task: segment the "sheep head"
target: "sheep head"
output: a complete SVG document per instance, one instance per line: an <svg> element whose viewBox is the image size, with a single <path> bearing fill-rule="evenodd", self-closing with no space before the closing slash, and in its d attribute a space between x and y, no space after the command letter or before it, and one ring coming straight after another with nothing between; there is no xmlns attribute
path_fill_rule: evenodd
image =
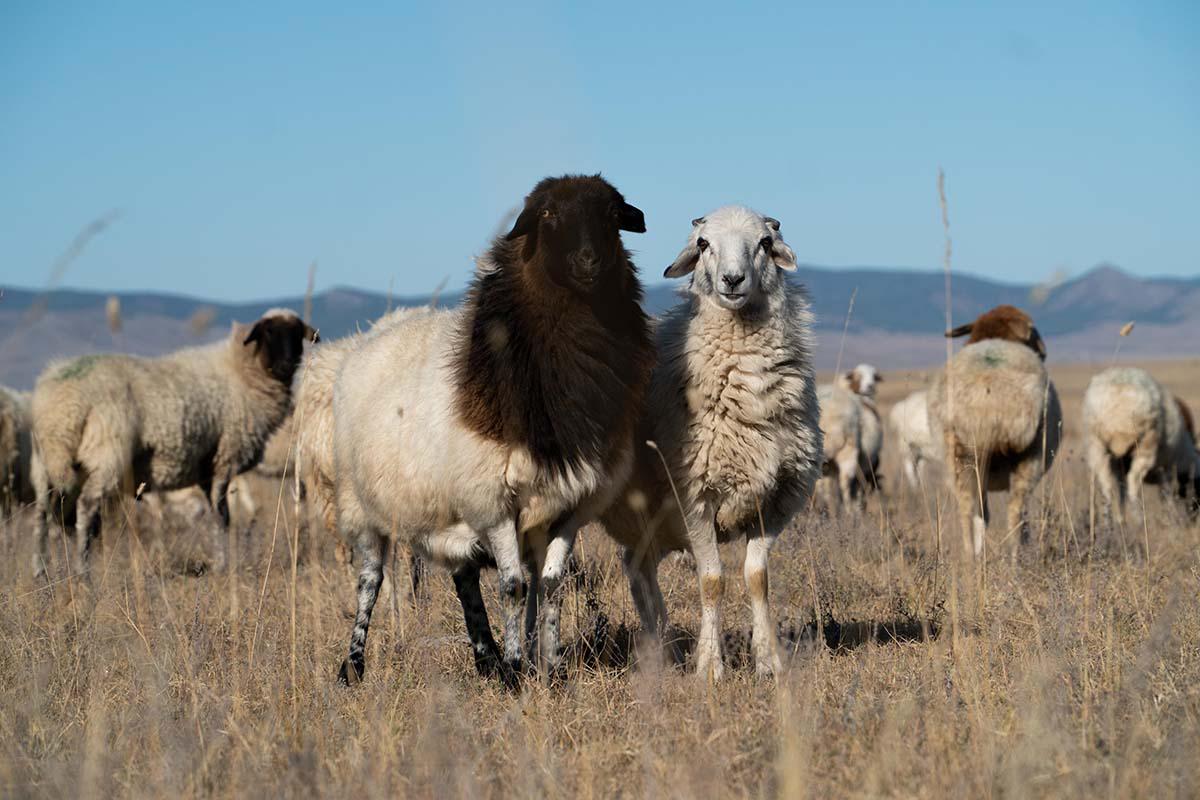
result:
<svg viewBox="0 0 1200 800"><path fill-rule="evenodd" d="M857 394L867 397L875 397L877 385L885 379L876 367L864 363L845 373L842 381L845 387Z"/></svg>
<svg viewBox="0 0 1200 800"><path fill-rule="evenodd" d="M726 206L692 222L692 231L684 248L664 273L664 277L673 278L692 273L691 292L730 311L762 307L765 298L784 285L783 271L794 271L796 267L795 253L782 239L779 221L739 206Z"/></svg>
<svg viewBox="0 0 1200 800"><path fill-rule="evenodd" d="M633 273L620 234L621 230L642 233L646 231L643 212L628 203L612 185L599 176L568 176L542 179L526 198L524 206L506 240L520 246L520 259L535 277L547 276L554 284L588 295L603 287L625 288Z"/></svg>
<svg viewBox="0 0 1200 800"><path fill-rule="evenodd" d="M263 370L282 383L289 386L303 356L304 341L314 342L320 341L318 333L293 312L286 309L271 309L255 322L241 343L242 348L250 348ZM234 333L236 339L241 333Z"/></svg>
<svg viewBox="0 0 1200 800"><path fill-rule="evenodd" d="M1036 352L1044 362L1047 353L1044 342L1030 316L1019 308L1011 305L1000 305L982 314L972 322L957 327L945 333L946 338L955 338L969 334L968 345L988 339L1002 339L1025 345Z"/></svg>

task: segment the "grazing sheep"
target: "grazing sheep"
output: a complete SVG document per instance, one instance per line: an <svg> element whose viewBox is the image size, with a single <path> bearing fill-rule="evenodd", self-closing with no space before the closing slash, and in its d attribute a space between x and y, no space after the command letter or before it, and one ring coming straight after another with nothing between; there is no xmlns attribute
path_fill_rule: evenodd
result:
<svg viewBox="0 0 1200 800"><path fill-rule="evenodd" d="M658 637L666 627L666 610L657 579L657 563L671 551L689 550L697 563L702 613L697 655L697 674L715 680L722 676L721 609L724 587L718 543L744 536L747 542L743 571L753 611L753 642L758 673L776 673L781 668L768 603L768 557L771 546L795 513L809 502L821 465L822 439L812 363L812 316L804 287L787 282L784 272L796 269L795 255L779 234L779 221L730 205L694 221L689 241L664 275L675 278L691 273L690 297L665 315L657 331L658 355L640 431L635 470L623 496L601 518L609 534L624 547L624 563L644 632Z"/></svg>
<svg viewBox="0 0 1200 800"><path fill-rule="evenodd" d="M820 426L823 437L822 475L819 481L818 494L828 510L834 514L843 507L852 508L855 501L855 486L861 458L860 444L862 433L864 410L856 395L848 389L836 384L823 384L816 389L820 412Z"/></svg>
<svg viewBox="0 0 1200 800"><path fill-rule="evenodd" d="M18 506L33 502L33 489L30 479L31 440L30 435L30 395L0 386L0 514L6 516L14 512Z"/></svg>
<svg viewBox="0 0 1200 800"><path fill-rule="evenodd" d="M885 379L873 365L860 364L852 370L837 378L837 384L854 393L861 407L859 440L858 481L864 488L877 490L881 488L882 480L879 469L883 444L883 427L881 417L875 402L876 386Z"/></svg>
<svg viewBox="0 0 1200 800"><path fill-rule="evenodd" d="M935 378L927 397L930 428L943 443L950 483L957 499L964 538L976 557L982 553L988 517L987 491L1009 489L1008 534L1019 533L1021 543L1029 538L1025 506L1030 492L1052 462L1060 442L1062 416L1057 393L1043 365L1045 346L1030 316L1013 306L998 306L976 320L945 333L949 337L971 334L970 340Z"/></svg>
<svg viewBox="0 0 1200 800"><path fill-rule="evenodd" d="M37 381L32 402L35 500L38 510L34 572L39 576L46 574L48 525L52 513L76 528L75 570L85 570L91 540L100 533L102 506L123 494L131 496L143 483L147 491L166 491L198 485L203 489L224 530L229 524L227 489L233 477L257 464L267 440L291 409L291 381L303 353L303 341L316 339L316 333L290 310L270 310L251 327L235 323L227 340L153 359L121 355L86 356L49 365ZM219 570L225 566L224 537L218 537L214 567Z"/></svg>
<svg viewBox="0 0 1200 800"><path fill-rule="evenodd" d="M906 478L911 489L918 490L923 479L923 467L926 461L939 460L939 451L931 436L927 408L927 393L923 390L911 394L892 408L889 414L889 419L895 432Z"/></svg>
<svg viewBox="0 0 1200 800"><path fill-rule="evenodd" d="M1103 494L1105 515L1111 523L1114 503L1124 515L1127 501L1135 514L1141 511L1141 485L1146 482L1176 487L1180 497L1200 495L1200 462L1190 412L1182 402L1163 387L1144 369L1115 366L1096 375L1089 382L1081 405L1087 463Z"/></svg>
<svg viewBox="0 0 1200 800"><path fill-rule="evenodd" d="M509 234L497 238L481 261L463 306L455 311L417 310L347 353L334 386L334 482L338 528L355 548L359 566L358 607L348 654L338 676L346 684L362 678L365 644L389 540L407 541L420 555L453 571L478 667L485 672L500 660L479 591L477 566L495 560L506 610L502 676L510 676L521 660L522 553L532 562L530 603L541 600L540 660L552 669L557 659L557 589L578 527L605 508L633 462L632 435L655 354L636 273L619 231L644 232L643 216L601 177L568 176L543 180L533 189Z"/></svg>

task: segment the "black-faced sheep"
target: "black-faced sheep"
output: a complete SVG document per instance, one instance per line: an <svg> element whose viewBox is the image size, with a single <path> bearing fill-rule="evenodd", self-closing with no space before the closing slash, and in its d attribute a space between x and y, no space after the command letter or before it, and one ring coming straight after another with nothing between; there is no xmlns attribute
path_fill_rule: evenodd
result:
<svg viewBox="0 0 1200 800"><path fill-rule="evenodd" d="M964 539L968 549L978 556L982 553L989 516L987 491L1009 489L1008 534L1018 534L1021 542L1027 541L1026 503L1028 496L1054 458L1060 441L1062 416L1057 393L1043 365L1045 346L1031 318L1018 308L1000 305L968 324L947 332L946 337L970 334L970 340L936 377L928 393L929 426L943 442L949 478L957 500Z"/></svg>
<svg viewBox="0 0 1200 800"><path fill-rule="evenodd" d="M100 533L102 506L124 493L130 496L142 485L148 491L166 491L200 485L224 528L229 524L227 489L233 477L258 463L268 438L291 410L291 379L302 357L304 342L315 338L315 332L290 310L271 310L250 327L235 323L227 340L153 359L116 355L91 355L49 365L38 379L32 401L34 453L33 479L38 510L34 575L45 574L49 518L61 514L66 525L74 521L76 540L75 570L84 571L91 540ZM218 536L214 561L218 571L225 566L224 536Z"/></svg>
<svg viewBox="0 0 1200 800"><path fill-rule="evenodd" d="M664 315L657 331L658 357L639 434L636 467L628 487L602 518L606 531L624 547L624 563L644 632L657 637L666 625L666 610L657 579L657 565L666 554L680 549L692 552L697 565L702 613L697 649L697 672L707 680L722 677L721 612L724 584L718 543L745 536L747 543L743 571L753 611L753 641L757 672L770 674L781 668L768 602L768 556L772 545L796 512L809 503L823 455L812 361L812 316L804 287L787 281L784 273L796 269L794 252L781 238L778 221L732 205L694 221L686 246L665 273L667 278L691 274L690 298Z"/></svg>
<svg viewBox="0 0 1200 800"><path fill-rule="evenodd" d="M345 357L334 390L335 499L339 530L354 545L359 566L358 611L340 681L352 682L363 676L365 640L383 573L383 554L389 539L409 542L419 554L454 571L476 655L495 660L497 653L470 566L494 559L506 608L504 662L509 670L520 665L523 638L519 618L524 590L522 555L528 557L544 608L540 644L544 662L557 659L556 591L578 526L606 506L632 464L632 435L653 361L653 343L641 304L641 286L619 232L644 232L643 216L601 177L566 177L542 180L531 192L510 233L495 240L480 264L462 309L414 313L369 338Z"/></svg>

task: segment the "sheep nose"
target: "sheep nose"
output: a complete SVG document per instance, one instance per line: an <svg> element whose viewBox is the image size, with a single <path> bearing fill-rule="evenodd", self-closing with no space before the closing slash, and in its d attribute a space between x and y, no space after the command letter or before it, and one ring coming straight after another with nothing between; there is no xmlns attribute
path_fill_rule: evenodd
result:
<svg viewBox="0 0 1200 800"><path fill-rule="evenodd" d="M723 274L721 280L728 290L733 290L742 284L745 278L745 274Z"/></svg>

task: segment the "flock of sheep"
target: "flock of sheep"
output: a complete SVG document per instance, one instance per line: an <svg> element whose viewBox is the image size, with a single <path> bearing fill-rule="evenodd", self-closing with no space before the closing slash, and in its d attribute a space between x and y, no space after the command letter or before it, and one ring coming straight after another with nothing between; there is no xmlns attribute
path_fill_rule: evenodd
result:
<svg viewBox="0 0 1200 800"><path fill-rule="evenodd" d="M697 219L666 278L690 277L688 297L655 322L642 311L642 288L620 232L645 232L643 214L600 176L543 179L528 196L511 232L496 239L480 259L465 302L456 310L406 309L389 313L367 331L328 343L292 311L273 309L250 326L235 325L226 341L153 359L119 355L87 356L48 365L31 396L0 390L0 484L5 506L35 505L34 576L45 576L50 522L75 535L71 570L86 576L90 543L100 534L104 507L122 498L199 486L222 531L229 526L230 483L260 462L268 445L294 456L299 478L320 519L352 552L357 571L357 612L340 681L361 681L367 635L390 547L402 546L452 572L478 670L514 685L525 661L548 675L558 668L560 587L577 532L594 520L618 543L645 638L660 642L668 616L656 573L665 555L684 550L695 558L702 611L695 666L707 681L721 678L722 542L745 538L744 577L753 612L753 648L757 673L772 674L781 669L768 599L768 554L791 520L820 502L831 513L855 513L877 481L884 425L873 400L879 372L865 364L818 388L813 367L813 320L806 291L784 275L797 267L777 220L732 205ZM918 483L929 460L944 462L969 552L981 555L989 522L987 491L1009 489L1007 532L1025 538L1027 496L1053 460L1061 438L1062 408L1043 364L1046 347L1028 314L1004 305L949 333L970 338L930 385L891 411L908 481ZM1110 510L1138 506L1145 481L1173 482L1195 509L1200 467L1192 418L1184 405L1140 369L1117 368L1094 376L1083 403L1087 461ZM484 567L499 572L503 642L497 645L479 587ZM224 535L214 537L214 568L224 568Z"/></svg>

